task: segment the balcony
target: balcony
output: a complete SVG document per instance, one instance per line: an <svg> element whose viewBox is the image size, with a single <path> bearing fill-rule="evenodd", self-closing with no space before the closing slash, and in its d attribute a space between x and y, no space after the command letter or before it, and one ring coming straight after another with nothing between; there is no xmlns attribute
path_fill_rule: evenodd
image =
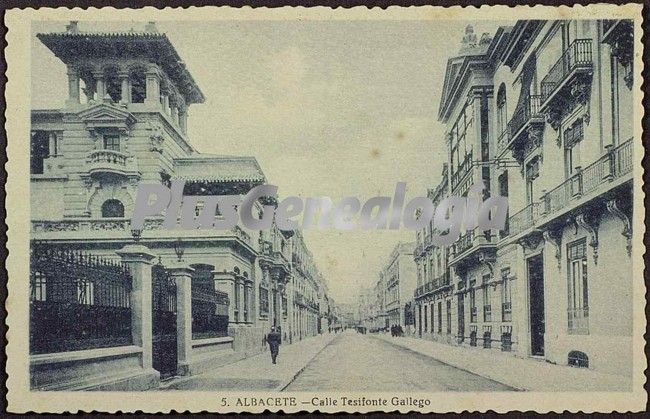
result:
<svg viewBox="0 0 650 419"><path fill-rule="evenodd" d="M550 191L544 194L540 200L530 204L509 218L509 236L513 237L535 226L539 227L560 216L569 210L583 204L631 179L633 162L632 157L633 139L629 139L615 148L609 147L607 153L590 165L583 169L578 169L575 174Z"/></svg>
<svg viewBox="0 0 650 419"><path fill-rule="evenodd" d="M89 152L86 159L87 173L92 177L104 178L106 176L114 176L129 177L134 176L138 179L140 176L135 161L132 156L118 151L110 150L96 150Z"/></svg>
<svg viewBox="0 0 650 419"><path fill-rule="evenodd" d="M416 298L426 295L430 293L434 293L446 287L450 286L450 279L449 274L450 273L446 272L434 279L416 288L415 293Z"/></svg>
<svg viewBox="0 0 650 419"><path fill-rule="evenodd" d="M542 128L545 122L544 116L540 111L541 95L530 95L525 97L515 110L503 133L500 136L497 144L499 154L507 149L515 146L519 147L525 143L529 136L529 130L535 127Z"/></svg>
<svg viewBox="0 0 650 419"><path fill-rule="evenodd" d="M575 96L575 92L572 91L577 82L583 81L585 76L591 77L593 69L592 54L592 39L578 39L572 42L542 80L540 84L541 92L541 97L540 110L546 110L556 97L563 96Z"/></svg>

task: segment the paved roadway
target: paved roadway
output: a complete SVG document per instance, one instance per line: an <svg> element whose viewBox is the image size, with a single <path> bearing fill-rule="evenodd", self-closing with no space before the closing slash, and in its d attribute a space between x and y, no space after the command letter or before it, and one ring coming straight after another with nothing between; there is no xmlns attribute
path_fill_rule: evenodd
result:
<svg viewBox="0 0 650 419"><path fill-rule="evenodd" d="M440 362L431 358L373 337L369 335L364 335L351 331L346 331L321 351L283 391L434 391L512 391L513 389L502 384Z"/></svg>

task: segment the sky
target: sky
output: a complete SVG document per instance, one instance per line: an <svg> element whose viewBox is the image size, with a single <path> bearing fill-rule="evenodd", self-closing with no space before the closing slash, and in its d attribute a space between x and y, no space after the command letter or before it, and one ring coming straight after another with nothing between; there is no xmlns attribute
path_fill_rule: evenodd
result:
<svg viewBox="0 0 650 419"><path fill-rule="evenodd" d="M444 127L436 120L447 58L456 55L466 25L471 23L478 37L484 32L493 33L502 22L484 21L214 21L210 22L158 22L158 30L167 34L206 97L205 103L192 105L189 110L188 130L191 143L202 153L256 156L269 183L279 186L279 196L330 196L334 202L345 196L356 196L362 203L374 196L392 196L397 182L407 182L407 199L426 195L426 190L437 185L445 158ZM306 241L335 301L351 303L355 300L360 288L374 285L393 248L400 241L414 241L415 232L407 230L343 231L314 229L304 231ZM38 109L62 107L67 95L66 67L34 36L32 44L32 107ZM80 31L143 29L143 22L99 23L79 22ZM65 22L47 22L34 24L33 33L65 30Z"/></svg>

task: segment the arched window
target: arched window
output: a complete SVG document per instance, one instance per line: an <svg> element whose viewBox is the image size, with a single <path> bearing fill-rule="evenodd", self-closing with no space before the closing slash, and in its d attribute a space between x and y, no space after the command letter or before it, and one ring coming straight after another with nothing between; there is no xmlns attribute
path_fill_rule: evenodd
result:
<svg viewBox="0 0 650 419"><path fill-rule="evenodd" d="M114 199L110 199L105 201L102 205L101 210L103 218L111 218L124 217L124 207L122 203L118 200Z"/></svg>
<svg viewBox="0 0 650 419"><path fill-rule="evenodd" d="M568 355L568 365L573 366L585 368L589 368L589 361L588 356L584 352L578 351L570 351Z"/></svg>
<svg viewBox="0 0 650 419"><path fill-rule="evenodd" d="M146 96L146 79L145 70L139 67L135 67L130 73L131 95L131 103L144 103Z"/></svg>
<svg viewBox="0 0 650 419"><path fill-rule="evenodd" d="M504 83L502 83L499 88L497 94L497 135L500 139L502 135L505 132L507 124L507 119L506 92L506 88Z"/></svg>
<svg viewBox="0 0 650 419"><path fill-rule="evenodd" d="M113 103L119 103L122 99L121 82L118 77L118 69L114 67L107 67L104 72L104 77L106 89L106 92L110 97Z"/></svg>

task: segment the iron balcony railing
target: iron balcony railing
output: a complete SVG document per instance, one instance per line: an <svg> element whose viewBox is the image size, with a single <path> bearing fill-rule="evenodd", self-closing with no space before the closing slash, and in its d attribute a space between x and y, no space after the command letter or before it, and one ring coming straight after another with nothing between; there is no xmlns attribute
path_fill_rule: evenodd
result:
<svg viewBox="0 0 650 419"><path fill-rule="evenodd" d="M632 138L614 148L608 147L608 152L589 166L583 169L578 168L574 174L552 190L544 194L538 202L533 202L509 218L509 235L516 235L533 226L541 219L565 208L585 195L597 190L603 185L630 173L632 169Z"/></svg>
<svg viewBox="0 0 650 419"><path fill-rule="evenodd" d="M511 139L515 140L519 135L520 130L528 124L533 118L542 118L539 109L540 107L541 95L530 95L525 98L515 110L512 117L508 123L508 130L512 136Z"/></svg>
<svg viewBox="0 0 650 419"><path fill-rule="evenodd" d="M541 99L542 105L550 98L559 86L571 75L574 70L582 68L592 68L592 39L578 39L572 42L542 80L540 84L541 92Z"/></svg>

